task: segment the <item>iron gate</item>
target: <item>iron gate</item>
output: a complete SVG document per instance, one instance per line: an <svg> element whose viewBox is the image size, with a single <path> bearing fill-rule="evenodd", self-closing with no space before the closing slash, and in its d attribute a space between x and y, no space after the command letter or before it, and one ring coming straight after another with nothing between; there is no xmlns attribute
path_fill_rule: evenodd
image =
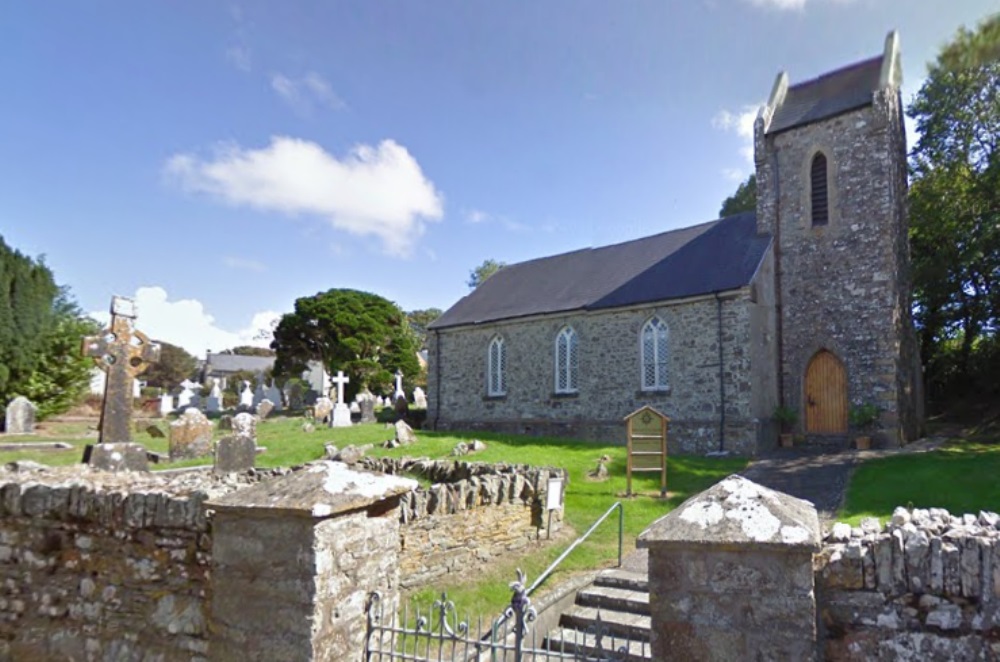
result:
<svg viewBox="0 0 1000 662"><path fill-rule="evenodd" d="M486 626L480 617L474 629L458 616L454 603L444 593L423 614L418 607L412 615L408 607L398 616L392 608L386 615L381 594L377 592L370 594L368 608L368 627L366 649L366 662L387 662L398 660L417 662L443 661L508 662L559 660L571 660L593 662L620 662L649 659L649 643L611 635L608 627L601 622L599 610L595 625L572 633L569 642L565 637L558 643L548 643L544 632L540 635L532 628L538 616L527 595L525 575L518 569L518 579L510 584L512 591L511 601L499 617Z"/></svg>

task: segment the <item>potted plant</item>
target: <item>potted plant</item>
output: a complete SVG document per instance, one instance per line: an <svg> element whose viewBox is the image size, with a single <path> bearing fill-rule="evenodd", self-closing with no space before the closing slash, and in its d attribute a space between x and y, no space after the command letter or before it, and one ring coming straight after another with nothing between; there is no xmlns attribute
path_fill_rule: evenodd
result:
<svg viewBox="0 0 1000 662"><path fill-rule="evenodd" d="M775 409L773 415L774 420L778 422L780 426L781 432L779 436L780 442L780 447L792 448L794 436L792 432L792 428L797 421L798 417L797 411L793 408L782 405L778 405Z"/></svg>
<svg viewBox="0 0 1000 662"><path fill-rule="evenodd" d="M859 450L868 450L871 446L871 436L877 426L880 414L878 406L873 403L864 403L855 406L850 410L849 417L850 422L853 427L859 430L860 434L855 437L855 447Z"/></svg>

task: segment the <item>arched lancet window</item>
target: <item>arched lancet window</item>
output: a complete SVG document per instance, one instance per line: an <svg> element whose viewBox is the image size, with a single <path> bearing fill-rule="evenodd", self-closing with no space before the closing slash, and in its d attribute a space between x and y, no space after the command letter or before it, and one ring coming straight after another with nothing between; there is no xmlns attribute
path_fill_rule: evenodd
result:
<svg viewBox="0 0 1000 662"><path fill-rule="evenodd" d="M574 329L570 327L565 327L557 334L555 346L555 393L573 393L578 391L578 337Z"/></svg>
<svg viewBox="0 0 1000 662"><path fill-rule="evenodd" d="M505 342L502 336L497 336L492 339L489 345L488 354L487 377L487 394L491 396L504 395L506 392L506 347Z"/></svg>
<svg viewBox="0 0 1000 662"><path fill-rule="evenodd" d="M829 218L828 164L826 156L821 152L817 152L813 157L810 169L811 217L813 226L824 226L828 224Z"/></svg>
<svg viewBox="0 0 1000 662"><path fill-rule="evenodd" d="M641 347L642 381L642 390L666 390L669 384L668 375L669 351L669 334L667 325L658 317L653 317L644 324L641 331L640 341Z"/></svg>

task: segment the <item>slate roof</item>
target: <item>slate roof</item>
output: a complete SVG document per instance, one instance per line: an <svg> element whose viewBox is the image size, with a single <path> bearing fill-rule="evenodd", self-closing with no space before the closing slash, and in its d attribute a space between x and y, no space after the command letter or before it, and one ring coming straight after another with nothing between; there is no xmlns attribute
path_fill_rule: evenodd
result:
<svg viewBox="0 0 1000 662"><path fill-rule="evenodd" d="M856 63L805 82L790 86L784 100L774 112L768 133L775 133L814 122L872 104L873 94L879 87L883 55Z"/></svg>
<svg viewBox="0 0 1000 662"><path fill-rule="evenodd" d="M428 327L434 329L489 322L545 313L606 309L719 292L749 285L771 242L770 235L757 235L755 213L748 213L609 246L576 251L507 266L489 278L475 290L459 301Z"/></svg>
<svg viewBox="0 0 1000 662"><path fill-rule="evenodd" d="M220 374L229 374L240 371L257 372L262 372L273 367L276 357L268 357L222 354L211 353L207 356L205 370L207 375Z"/></svg>

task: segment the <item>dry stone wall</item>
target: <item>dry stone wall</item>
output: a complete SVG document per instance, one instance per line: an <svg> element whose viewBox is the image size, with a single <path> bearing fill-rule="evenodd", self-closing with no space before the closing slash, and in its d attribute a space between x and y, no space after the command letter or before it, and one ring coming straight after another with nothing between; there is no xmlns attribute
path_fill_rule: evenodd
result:
<svg viewBox="0 0 1000 662"><path fill-rule="evenodd" d="M548 523L546 507L549 478L568 478L563 470L514 465L365 457L358 463L368 469L385 473L415 475L434 482L431 486L403 495L400 505L401 540L400 573L402 589L413 589L432 584L450 574L477 571L491 561L524 553L526 548L545 537ZM557 533L562 523L562 509L553 512L552 531Z"/></svg>
<svg viewBox="0 0 1000 662"><path fill-rule="evenodd" d="M994 660L1000 658L1000 516L994 513L954 516L942 509L898 509L883 530L876 520L865 520L859 528L837 523L817 560L817 588L821 605L820 619L827 660Z"/></svg>
<svg viewBox="0 0 1000 662"><path fill-rule="evenodd" d="M193 474L170 477L145 474L107 474L77 468L25 473L0 472L0 660L204 660L207 652L206 606L210 591L208 572L211 535L201 504L211 495L235 489L229 485Z"/></svg>

